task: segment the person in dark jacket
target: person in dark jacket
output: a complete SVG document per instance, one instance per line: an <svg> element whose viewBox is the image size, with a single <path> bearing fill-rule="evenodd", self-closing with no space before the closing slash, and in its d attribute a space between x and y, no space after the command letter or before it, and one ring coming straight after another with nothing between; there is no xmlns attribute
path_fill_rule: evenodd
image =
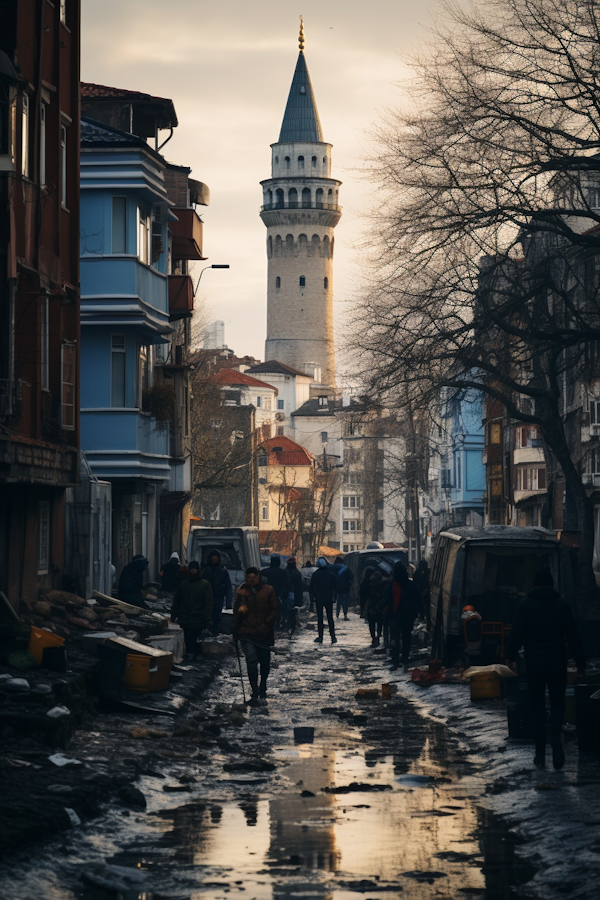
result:
<svg viewBox="0 0 600 900"><path fill-rule="evenodd" d="M250 566L246 571L246 579L237 591L233 609L232 632L235 640L240 642L246 660L248 675L251 687L251 696L250 705L255 706L266 701L266 690L267 678L270 671L270 649L275 643L274 626L280 611L280 604L275 590L271 585L264 583L258 569ZM260 665L260 684L257 678Z"/></svg>
<svg viewBox="0 0 600 900"><path fill-rule="evenodd" d="M374 648L378 646L381 638L383 623L383 615L377 608L377 602L375 602L375 588L377 580L373 581L373 577L376 573L375 567L368 566L365 572L360 587L360 600L362 613L367 620L371 637L371 647ZM378 600L383 599L380 591ZM381 573L377 573L378 574L381 579Z"/></svg>
<svg viewBox="0 0 600 900"><path fill-rule="evenodd" d="M324 631L324 612L326 613L332 645L338 642L335 633L333 612L334 596L337 580L337 574L334 568L328 565L324 557L319 557L317 561L317 568L311 578L309 590L311 599L315 601L318 625L318 635L314 642L322 643Z"/></svg>
<svg viewBox="0 0 600 900"><path fill-rule="evenodd" d="M196 659L199 651L198 642L203 631L211 626L212 618L213 600L211 584L200 576L200 567L198 562L193 561L188 564L187 578L181 581L176 591L171 611L171 619L183 628L186 651Z"/></svg>
<svg viewBox="0 0 600 900"><path fill-rule="evenodd" d="M368 603L370 599L370 579L375 570L373 566L368 566L365 570L359 586L359 597L360 615L365 618L367 617L368 607Z"/></svg>
<svg viewBox="0 0 600 900"><path fill-rule="evenodd" d="M163 565L160 572L161 586L162 591L174 594L179 584L180 559L179 555L176 551L171 554L169 561Z"/></svg>
<svg viewBox="0 0 600 900"><path fill-rule="evenodd" d="M524 653L535 745L534 765L545 766L546 726L545 692L547 686L550 700L550 735L554 768L559 769L563 767L565 759L561 736L564 716L567 675L567 643L575 660L579 674L584 674L586 663L584 649L570 605L556 592L550 568L546 566L535 572L533 588L517 607L507 646L507 658L513 664L520 648L524 647Z"/></svg>
<svg viewBox="0 0 600 900"><path fill-rule="evenodd" d="M290 557L287 561L286 568L286 572L288 583L288 591L286 600L287 612L286 622L290 630L290 637L294 634L296 627L296 608L303 606L303 590L304 588L302 575L300 571L297 567L296 558Z"/></svg>
<svg viewBox="0 0 600 900"><path fill-rule="evenodd" d="M421 607L429 622L430 598L430 590L429 567L425 559L421 559L413 576L413 581L421 596Z"/></svg>
<svg viewBox="0 0 600 900"><path fill-rule="evenodd" d="M209 552L208 563L202 573L202 577L210 583L212 589L213 597L212 631L214 636L219 634L222 610L231 606L232 594L232 588L230 576L222 561L221 553L216 549Z"/></svg>
<svg viewBox="0 0 600 900"><path fill-rule="evenodd" d="M383 602L383 609L388 618L390 630L390 647L393 672L400 668L400 639L402 643L402 665L406 668L408 664L414 620L421 612L421 598L418 589L409 578L407 568L400 562L395 562L393 569L393 577L386 587Z"/></svg>
<svg viewBox="0 0 600 900"><path fill-rule="evenodd" d="M286 571L281 566L281 559L279 555L273 554L270 559L270 565L259 572L264 583L271 585L274 589L281 604L287 598L288 584L288 579Z"/></svg>
<svg viewBox="0 0 600 900"><path fill-rule="evenodd" d="M138 607L144 608L148 608L142 593L144 584L144 579L143 574L148 566L148 561L142 554L137 554L132 559L123 569L119 578L118 591L118 599Z"/></svg>
<svg viewBox="0 0 600 900"><path fill-rule="evenodd" d="M350 593L354 578L352 571L343 563L338 567L336 584L337 602L336 617L339 617L341 611L343 611L345 620L348 620L348 609L350 598Z"/></svg>
<svg viewBox="0 0 600 900"><path fill-rule="evenodd" d="M382 635L384 643L383 648L384 651L389 649L389 620L383 611L385 594L387 588L390 583L390 577L379 568L376 568L371 576L370 583L370 604L368 612L368 619L370 627L373 624L379 639L376 645L377 647Z"/></svg>

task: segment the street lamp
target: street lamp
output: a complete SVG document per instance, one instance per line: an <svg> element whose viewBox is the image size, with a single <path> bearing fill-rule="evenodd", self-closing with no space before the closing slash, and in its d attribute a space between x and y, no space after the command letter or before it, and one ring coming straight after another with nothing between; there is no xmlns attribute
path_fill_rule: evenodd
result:
<svg viewBox="0 0 600 900"><path fill-rule="evenodd" d="M195 298L202 276L203 272L209 269L229 269L231 265L227 264L213 264L202 269L199 276L196 286L194 290L194 296Z"/></svg>

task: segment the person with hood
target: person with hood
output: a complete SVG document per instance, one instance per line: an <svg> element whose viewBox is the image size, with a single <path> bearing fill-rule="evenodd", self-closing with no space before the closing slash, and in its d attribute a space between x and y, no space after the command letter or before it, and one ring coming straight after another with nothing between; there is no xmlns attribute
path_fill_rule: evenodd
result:
<svg viewBox="0 0 600 900"><path fill-rule="evenodd" d="M213 595L212 632L214 637L219 634L222 610L231 606L232 594L232 587L229 573L223 563L221 553L215 548L209 552L207 564L202 573L202 578L210 583Z"/></svg>
<svg viewBox="0 0 600 900"><path fill-rule="evenodd" d="M120 576L118 586L118 599L129 604L143 608L148 608L143 595L144 578L143 575L149 564L147 559L142 554L137 554L132 559L123 569Z"/></svg>
<svg viewBox="0 0 600 900"><path fill-rule="evenodd" d="M293 636L296 626L296 609L303 606L303 591L304 587L302 575L300 571L297 567L296 558L290 557L287 561L286 568L286 572L288 583L287 608L287 623L290 628L290 636Z"/></svg>
<svg viewBox="0 0 600 900"><path fill-rule="evenodd" d="M168 593L174 594L179 584L179 572L181 568L179 554L174 550L168 562L163 565L160 572L161 586L161 590Z"/></svg>
<svg viewBox="0 0 600 900"><path fill-rule="evenodd" d="M318 635L314 642L322 644L324 631L324 612L326 613L332 645L338 642L335 633L333 611L334 597L337 579L337 574L334 568L328 564L324 557L318 557L317 562L317 568L311 578L309 591L311 599L315 601L318 625Z"/></svg>
<svg viewBox="0 0 600 900"><path fill-rule="evenodd" d="M199 652L198 643L203 631L211 625L212 620L213 600L211 584L200 576L200 567L198 561L191 561L188 566L187 578L181 581L176 591L171 610L171 619L182 627L187 655L191 654L196 661Z"/></svg>
<svg viewBox="0 0 600 900"><path fill-rule="evenodd" d="M421 597L418 589L409 578L407 568L399 561L394 564L393 571L393 577L386 587L383 601L384 611L388 618L390 631L390 646L392 665L392 671L398 670L400 666L400 639L402 643L402 664L405 669L408 665L409 655L411 646L413 625L417 615L421 615Z"/></svg>
<svg viewBox="0 0 600 900"><path fill-rule="evenodd" d="M250 706L256 706L266 701L266 691L267 680L270 670L270 650L275 641L274 626L280 611L280 603L275 589L263 581L260 571L255 567L248 567L245 573L245 581L237 591L234 604L231 630L235 640L239 641L246 660L248 676L251 688Z"/></svg>
<svg viewBox="0 0 600 900"><path fill-rule="evenodd" d="M341 561L337 567L337 578L336 583L337 603L336 616L338 619L341 611L343 611L345 620L348 620L348 610L350 598L350 593L354 579L353 572L343 563L343 558L339 557L337 562Z"/></svg>
<svg viewBox="0 0 600 900"><path fill-rule="evenodd" d="M554 581L549 567L545 566L537 571L534 577L534 587L517 607L507 646L507 656L510 663L514 664L518 652L523 646L535 744L534 765L541 767L545 766L546 735L546 717L545 694L547 686L550 700L550 738L554 768L562 769L565 759L561 736L564 715L567 678L567 644L575 660L579 675L584 674L586 665L584 649L571 608L554 588Z"/></svg>

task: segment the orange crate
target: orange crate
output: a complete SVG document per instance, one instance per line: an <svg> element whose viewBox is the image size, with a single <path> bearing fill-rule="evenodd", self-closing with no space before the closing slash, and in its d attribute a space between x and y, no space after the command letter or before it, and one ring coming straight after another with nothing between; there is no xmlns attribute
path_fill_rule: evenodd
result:
<svg viewBox="0 0 600 900"><path fill-rule="evenodd" d="M125 687L131 691L146 692L162 691L167 689L173 660L172 654L164 655L156 658L133 654L127 654L124 681Z"/></svg>

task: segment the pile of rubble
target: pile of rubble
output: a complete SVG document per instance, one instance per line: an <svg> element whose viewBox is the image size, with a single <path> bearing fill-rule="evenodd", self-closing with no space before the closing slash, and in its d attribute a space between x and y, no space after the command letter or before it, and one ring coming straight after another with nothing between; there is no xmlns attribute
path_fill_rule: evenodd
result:
<svg viewBox="0 0 600 900"><path fill-rule="evenodd" d="M137 639L139 633L128 628L129 619L125 613L112 606L104 607L97 603L91 603L75 594L58 590L41 589L38 593L38 599L33 601L23 601L21 605L20 616L24 623L49 631L66 638L90 630L97 630L108 628L120 635Z"/></svg>

